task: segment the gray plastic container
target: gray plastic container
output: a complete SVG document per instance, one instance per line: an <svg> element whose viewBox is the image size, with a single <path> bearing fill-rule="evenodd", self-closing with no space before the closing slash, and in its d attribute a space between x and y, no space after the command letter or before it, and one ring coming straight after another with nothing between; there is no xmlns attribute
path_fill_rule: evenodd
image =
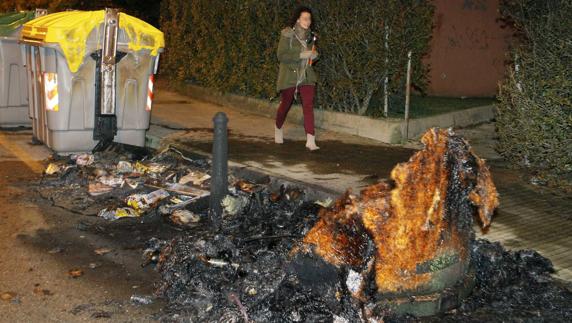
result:
<svg viewBox="0 0 572 323"><path fill-rule="evenodd" d="M25 40L21 41L26 57L30 81L28 87L30 98L30 114L32 115L34 139L39 140L56 152L64 154L91 151L98 143L93 137L96 115L95 107L96 89L96 61L90 55L102 47L100 41L104 26L92 29L87 39L86 54L80 67L75 74L71 72L66 59L59 45ZM144 146L146 132L149 127L151 111L147 109L149 77L156 73L159 56L152 56L148 50L133 51L128 48L128 36L124 29L118 29L117 51L126 53L116 65L116 96L115 113L117 120L117 133L113 141L138 146ZM47 111L44 78L45 73L57 73L58 111Z"/></svg>
<svg viewBox="0 0 572 323"><path fill-rule="evenodd" d="M22 24L34 18L34 12L19 12L17 13L0 14L0 127L29 126L31 122L28 110L28 97L27 80L24 56L18 43L19 36Z"/></svg>

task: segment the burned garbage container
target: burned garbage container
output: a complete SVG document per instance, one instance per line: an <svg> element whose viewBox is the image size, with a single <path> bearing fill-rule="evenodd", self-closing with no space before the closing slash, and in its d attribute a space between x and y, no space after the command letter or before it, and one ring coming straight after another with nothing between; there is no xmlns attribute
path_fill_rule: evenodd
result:
<svg viewBox="0 0 572 323"><path fill-rule="evenodd" d="M374 303L378 314L388 311L401 315L429 316L448 311L458 306L471 292L476 283L474 265L470 254L474 245L473 218L477 215L484 229L490 225L494 211L499 203L497 191L490 172L484 161L476 156L467 142L450 130L432 128L420 138L425 147L413 155L407 162L398 165L391 171L391 180L372 185L364 189L359 197L348 194L336 202L335 207L322 211L318 222L305 236L300 255L317 255L331 265L348 271L346 282L347 289L354 298Z"/></svg>
<svg viewBox="0 0 572 323"><path fill-rule="evenodd" d="M26 71L24 65L24 59L18 41L19 36L22 25L35 18L35 13L31 11L24 12L0 13L0 126L5 127L29 125L31 121L28 112L28 100Z"/></svg>
<svg viewBox="0 0 572 323"><path fill-rule="evenodd" d="M27 67L31 76L29 89L30 105L33 111L33 136L58 153L82 152L100 148L114 141L144 147L146 130L149 126L154 75L157 71L159 56L164 47L164 37L162 32L143 21L113 9L96 11L69 11L52 14L30 21L23 26L20 41L26 53Z"/></svg>

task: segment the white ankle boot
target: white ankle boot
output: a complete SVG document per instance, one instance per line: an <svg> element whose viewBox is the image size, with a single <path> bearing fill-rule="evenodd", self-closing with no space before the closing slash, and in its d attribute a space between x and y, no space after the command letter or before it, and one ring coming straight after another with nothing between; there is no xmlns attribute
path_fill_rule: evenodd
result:
<svg viewBox="0 0 572 323"><path fill-rule="evenodd" d="M311 151L312 151L320 149L321 148L317 146L315 142L315 135L307 134L306 148L307 148Z"/></svg>
<svg viewBox="0 0 572 323"><path fill-rule="evenodd" d="M276 127L276 124L275 127L275 143L279 144L283 144L283 129Z"/></svg>

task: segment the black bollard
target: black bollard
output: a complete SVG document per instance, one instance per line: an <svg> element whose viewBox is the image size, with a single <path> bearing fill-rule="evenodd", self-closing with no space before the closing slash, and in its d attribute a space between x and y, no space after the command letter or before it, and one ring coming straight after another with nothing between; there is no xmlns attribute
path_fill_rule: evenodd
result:
<svg viewBox="0 0 572 323"><path fill-rule="evenodd" d="M218 112L213 119L214 127L214 134L212 156L212 165L210 195L210 205L209 216L213 226L216 231L220 230L222 223L222 207L221 202L228 193L228 148L227 127L228 119L225 113L221 112Z"/></svg>

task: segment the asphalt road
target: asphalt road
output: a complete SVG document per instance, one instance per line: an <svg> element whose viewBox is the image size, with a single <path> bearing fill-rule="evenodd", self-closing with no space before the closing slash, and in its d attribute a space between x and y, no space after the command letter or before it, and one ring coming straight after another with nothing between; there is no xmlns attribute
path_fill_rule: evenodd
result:
<svg viewBox="0 0 572 323"><path fill-rule="evenodd" d="M106 320L117 322L138 322L153 321L159 315L164 304L156 300L150 305L133 305L130 300L132 295L152 295L153 284L159 277L151 267L141 268L144 241L153 236L164 237L172 236L178 232L156 219L128 219L124 221L108 222L99 218L76 214L54 206L39 195L38 184L45 166L43 161L51 154L45 147L30 144L31 130L12 132L0 131L0 322L86 322ZM75 279L70 276L70 270L80 270L83 274ZM100 248L106 248L110 251L100 256L94 252Z"/></svg>

